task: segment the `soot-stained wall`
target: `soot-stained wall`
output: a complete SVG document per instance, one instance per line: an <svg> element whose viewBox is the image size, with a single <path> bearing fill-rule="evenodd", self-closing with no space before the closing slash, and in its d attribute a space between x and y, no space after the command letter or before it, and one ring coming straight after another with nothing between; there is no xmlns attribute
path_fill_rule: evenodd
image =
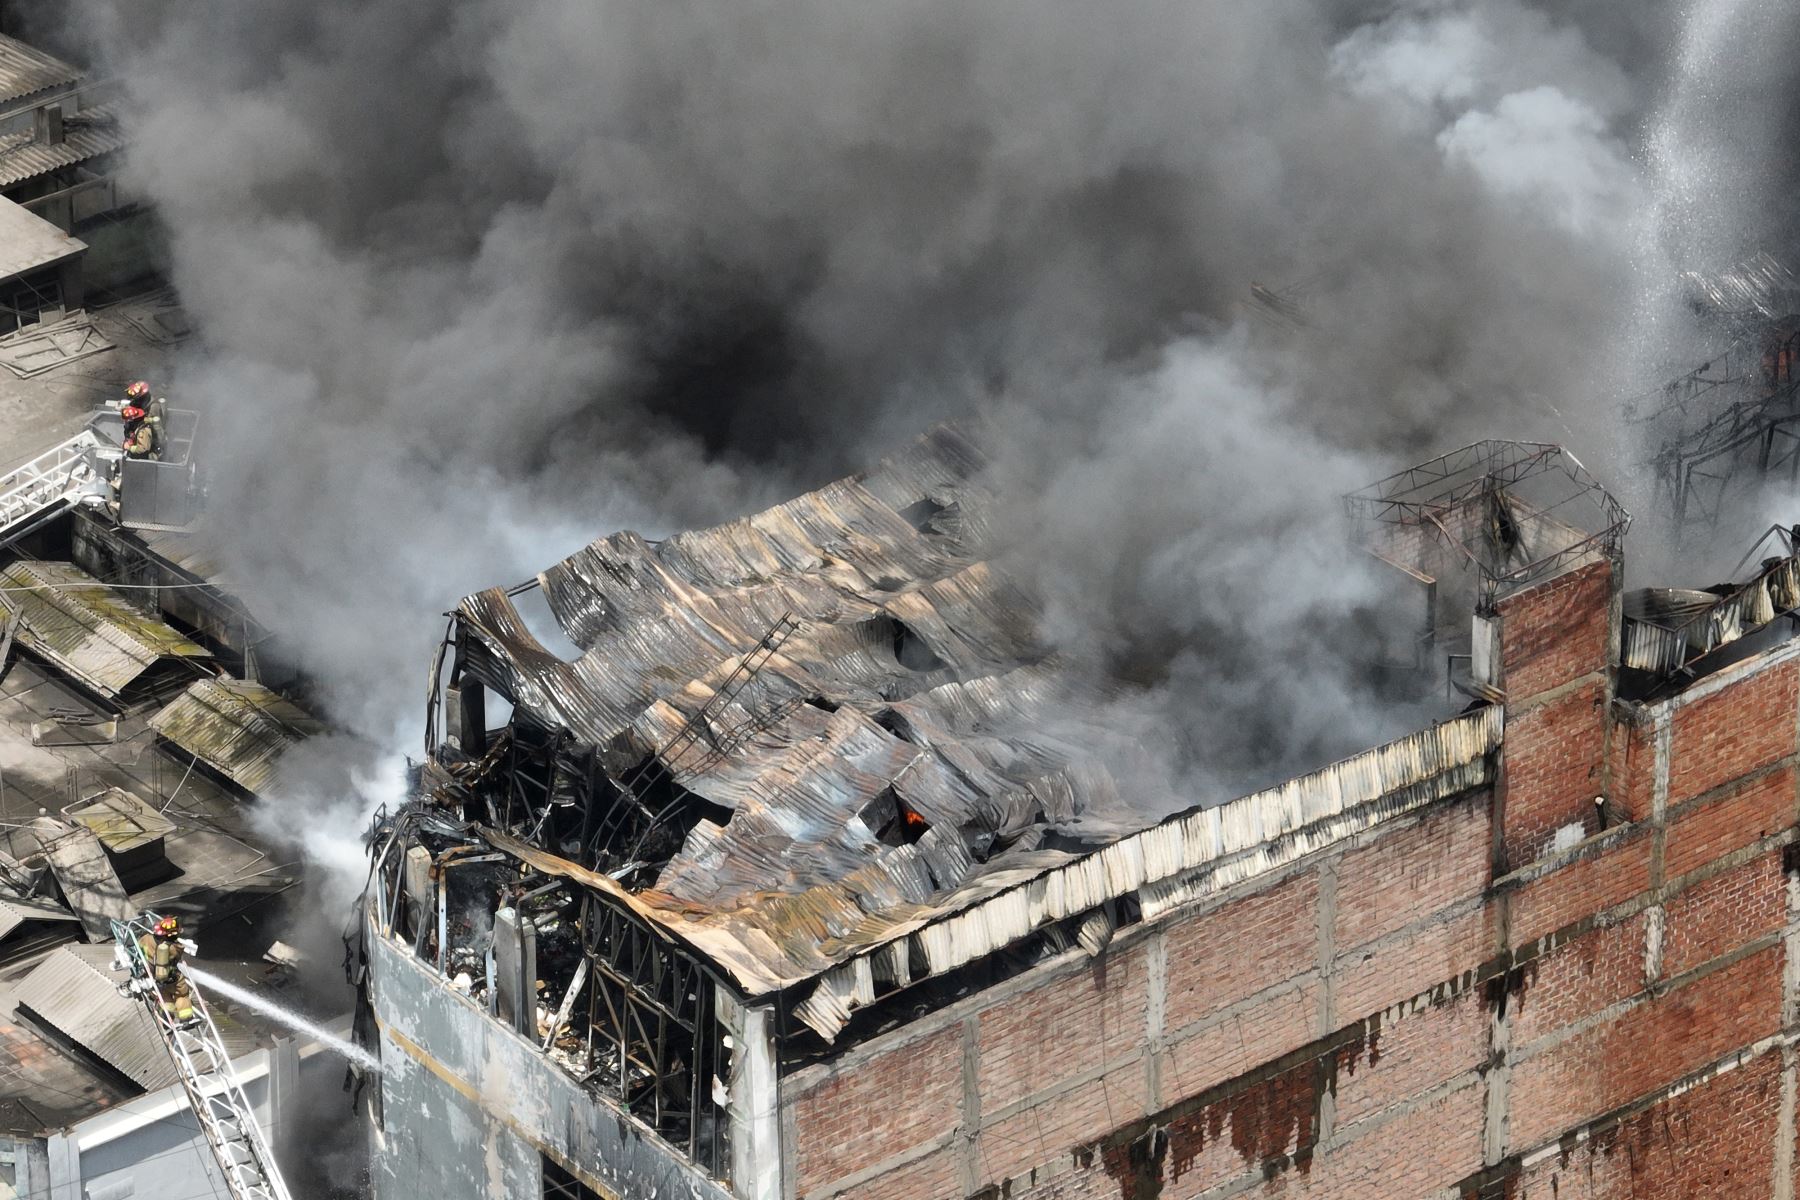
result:
<svg viewBox="0 0 1800 1200"><path fill-rule="evenodd" d="M1795 1181L1795 1035L1800 1032L1800 861L1796 762L1800 644L1787 643L1645 706L1615 700L1617 596L1614 563L1593 562L1500 605L1508 712L1498 782L1378 826L1205 902L1124 931L1098 958L1077 951L783 1080L787 1194L798 1199L1186 1200L1242 1194L1383 1199L1400 1196L1609 1198L1646 1195L1793 1196Z"/></svg>

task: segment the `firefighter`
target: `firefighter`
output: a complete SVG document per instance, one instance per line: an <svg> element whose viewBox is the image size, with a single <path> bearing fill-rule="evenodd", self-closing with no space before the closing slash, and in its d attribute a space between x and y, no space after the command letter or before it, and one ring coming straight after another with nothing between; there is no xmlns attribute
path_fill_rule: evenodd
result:
<svg viewBox="0 0 1800 1200"><path fill-rule="evenodd" d="M151 976L160 997L164 1016L177 1023L187 1023L195 1017L189 982L180 967L185 948L176 917L166 917L158 921L151 931L140 936L139 945L145 960L150 966Z"/></svg>
<svg viewBox="0 0 1800 1200"><path fill-rule="evenodd" d="M125 448L129 457L154 460L161 458L163 447L163 415L167 402L161 398L152 399L150 386L146 381L138 380L129 385L120 404L120 414L125 426Z"/></svg>
<svg viewBox="0 0 1800 1200"><path fill-rule="evenodd" d="M136 460L151 460L157 456L157 450L154 427L148 419L148 414L145 409L132 405L126 405L120 410L124 428L123 437L123 447L128 458Z"/></svg>

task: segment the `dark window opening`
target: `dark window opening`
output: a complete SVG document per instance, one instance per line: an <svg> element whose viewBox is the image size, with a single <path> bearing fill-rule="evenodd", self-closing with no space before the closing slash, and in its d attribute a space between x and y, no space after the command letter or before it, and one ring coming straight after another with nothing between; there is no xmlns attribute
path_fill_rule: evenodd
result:
<svg viewBox="0 0 1800 1200"><path fill-rule="evenodd" d="M582 1183L571 1173L547 1156L542 1156L542 1195L545 1200L601 1200L600 1194Z"/></svg>

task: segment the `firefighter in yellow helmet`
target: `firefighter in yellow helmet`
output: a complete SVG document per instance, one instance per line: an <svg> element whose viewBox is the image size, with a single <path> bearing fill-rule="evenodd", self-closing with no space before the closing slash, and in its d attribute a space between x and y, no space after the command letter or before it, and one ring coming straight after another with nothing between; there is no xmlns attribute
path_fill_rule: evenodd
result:
<svg viewBox="0 0 1800 1200"><path fill-rule="evenodd" d="M165 1016L178 1023L189 1022L195 1015L189 982L179 966L184 952L177 918L165 917L158 921L151 931L140 936L139 943L159 995Z"/></svg>

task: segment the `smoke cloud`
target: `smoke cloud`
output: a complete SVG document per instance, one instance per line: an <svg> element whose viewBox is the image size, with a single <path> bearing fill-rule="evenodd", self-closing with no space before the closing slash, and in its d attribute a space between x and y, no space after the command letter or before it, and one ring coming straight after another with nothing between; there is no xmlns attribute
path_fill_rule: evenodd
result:
<svg viewBox="0 0 1800 1200"><path fill-rule="evenodd" d="M997 427L1004 557L1048 596L1053 625L1081 662L1118 680L1193 789L1218 789L1308 765L1423 719L1382 693L1380 664L1405 644L1382 580L1342 539L1340 494L1408 462L1486 435L1561 440L1622 486L1638 460L1615 415L1630 370L1598 347L1635 325L1659 203L1644 140L1669 102L1686 10L1669 3L1271 0L1241 6L1153 0L1122 6L912 0L860 7L814 0L633 4L596 0L194 0L155 11L95 4L70 10L132 94L131 178L170 226L174 281L205 335L184 357L170 393L205 409L216 435L212 537L247 601L299 641L338 721L388 746L418 736L424 669L443 609L474 588L518 580L601 533L629 525L651 534L740 514L871 460L933 421L980 413ZM1244 316L1252 283L1288 290L1306 315L1299 332L1276 332Z"/></svg>

